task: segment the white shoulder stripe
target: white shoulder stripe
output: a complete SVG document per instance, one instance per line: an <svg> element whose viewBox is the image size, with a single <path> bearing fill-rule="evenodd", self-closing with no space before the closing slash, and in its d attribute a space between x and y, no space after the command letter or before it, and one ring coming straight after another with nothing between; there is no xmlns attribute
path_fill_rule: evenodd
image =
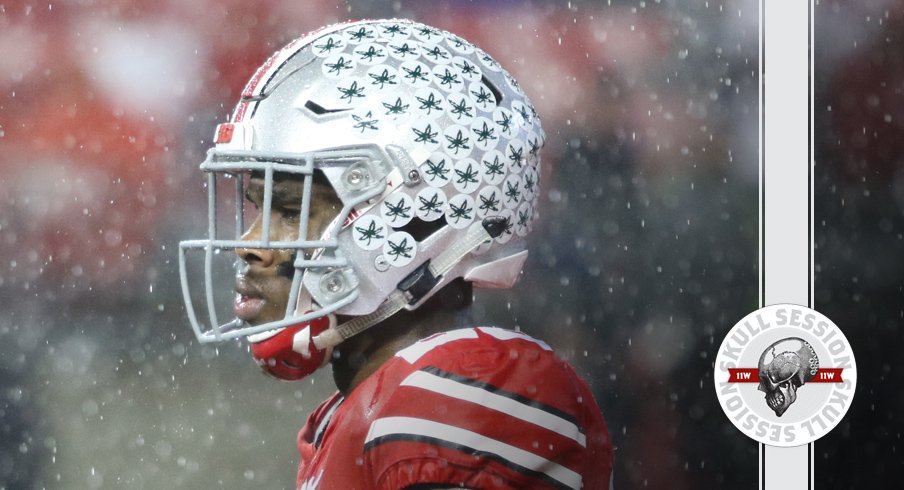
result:
<svg viewBox="0 0 904 490"><path fill-rule="evenodd" d="M582 485L582 476L568 468L524 450L468 430L434 421L410 417L388 417L378 419L372 423L365 442L365 445L381 438L406 437L418 437L446 441L454 445L463 446L480 452L494 455L510 463L534 472L542 474L567 488L578 490Z"/></svg>
<svg viewBox="0 0 904 490"><path fill-rule="evenodd" d="M400 351L395 356L403 358L410 363L414 363L421 357L432 349L453 341L463 339L474 339L478 338L477 330L500 340L505 340L518 339L533 342L543 349L548 351L552 350L550 346L544 342L533 338L521 332L504 329L496 327L480 327L478 328L465 328L442 333L423 339Z"/></svg>
<svg viewBox="0 0 904 490"><path fill-rule="evenodd" d="M423 389L446 396L477 404L538 426L573 440L582 446L586 448L586 437L575 423L536 407L528 405L512 398L500 395L477 386L471 385L423 371L416 371L402 381L401 386L408 386Z"/></svg>
<svg viewBox="0 0 904 490"><path fill-rule="evenodd" d="M503 340L520 339L535 343L543 349L549 351L553 349L546 343L532 337L519 331L510 330L497 327L478 327L480 331L498 339Z"/></svg>
<svg viewBox="0 0 904 490"><path fill-rule="evenodd" d="M422 356L434 348L453 341L463 339L474 339L478 337L477 332L472 328L466 328L443 333L421 340L398 352L395 356L404 358L407 362L412 363L416 362Z"/></svg>

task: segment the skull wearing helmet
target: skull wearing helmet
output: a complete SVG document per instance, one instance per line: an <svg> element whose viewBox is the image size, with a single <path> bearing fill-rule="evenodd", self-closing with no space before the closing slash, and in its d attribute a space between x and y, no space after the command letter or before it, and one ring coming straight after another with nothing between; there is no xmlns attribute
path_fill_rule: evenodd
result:
<svg viewBox="0 0 904 490"><path fill-rule="evenodd" d="M780 340L772 344L761 354L758 366L760 383L758 389L766 394L765 398L768 406L780 417L796 401L798 388L814 378L819 368L819 361L815 351L809 343L800 338L793 337Z"/></svg>

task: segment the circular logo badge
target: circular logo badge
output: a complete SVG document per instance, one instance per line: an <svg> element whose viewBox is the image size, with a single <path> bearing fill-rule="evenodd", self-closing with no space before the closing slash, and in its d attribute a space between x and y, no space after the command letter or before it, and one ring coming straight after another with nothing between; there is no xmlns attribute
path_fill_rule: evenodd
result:
<svg viewBox="0 0 904 490"><path fill-rule="evenodd" d="M764 444L783 447L798 446L815 441L833 429L845 415L853 399L857 377L856 366L851 346L839 328L824 315L812 309L793 304L779 304L765 307L751 313L734 325L721 344L715 361L714 378L716 393L722 408L733 424L742 432L753 439Z"/></svg>

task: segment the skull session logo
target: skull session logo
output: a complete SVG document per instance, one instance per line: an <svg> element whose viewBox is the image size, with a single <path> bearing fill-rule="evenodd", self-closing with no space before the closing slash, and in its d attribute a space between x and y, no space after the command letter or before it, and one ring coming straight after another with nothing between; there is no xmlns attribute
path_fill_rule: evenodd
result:
<svg viewBox="0 0 904 490"><path fill-rule="evenodd" d="M856 366L850 344L835 324L817 311L799 305L779 304L762 308L746 316L731 329L721 344L714 367L715 388L722 408L733 424L746 435L764 444L787 447L810 443L821 437L837 425L850 407L856 384Z"/></svg>
<svg viewBox="0 0 904 490"><path fill-rule="evenodd" d="M792 337L777 341L764 351L760 357L757 371L759 384L758 389L766 394L765 400L768 405L775 413L780 418L796 399L796 391L805 383L814 379L819 369L819 360L814 348L803 339ZM840 375L836 381L841 382Z"/></svg>

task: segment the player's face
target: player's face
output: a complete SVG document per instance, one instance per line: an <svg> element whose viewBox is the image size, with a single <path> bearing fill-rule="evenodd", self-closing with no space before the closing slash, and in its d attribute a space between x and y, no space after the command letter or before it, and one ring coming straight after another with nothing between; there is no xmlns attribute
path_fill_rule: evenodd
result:
<svg viewBox="0 0 904 490"><path fill-rule="evenodd" d="M295 251L282 249L241 248L235 251L245 264L236 277L234 311L236 316L253 326L282 319L285 315L294 269ZM275 178L274 182L269 227L270 241L286 241L298 239L299 217L303 192L303 181L299 178ZM307 239L319 239L323 232L341 208L341 203L329 187L315 180L312 189L312 201L307 235ZM252 176L245 190L246 200L257 210L263 209L264 193L264 178ZM261 239L263 216L258 212L241 239L252 242Z"/></svg>

